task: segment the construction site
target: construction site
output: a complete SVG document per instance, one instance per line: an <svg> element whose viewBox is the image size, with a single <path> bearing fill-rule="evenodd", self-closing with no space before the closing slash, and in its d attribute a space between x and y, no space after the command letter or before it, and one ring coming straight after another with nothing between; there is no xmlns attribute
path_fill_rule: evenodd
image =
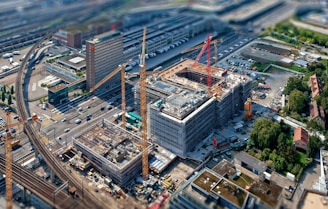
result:
<svg viewBox="0 0 328 209"><path fill-rule="evenodd" d="M121 186L126 186L136 177L140 175L142 162L141 138L104 119L103 120L78 134L73 140L74 147L89 159L96 168L103 174L111 178L113 182ZM148 149L152 146L149 142Z"/></svg>
<svg viewBox="0 0 328 209"><path fill-rule="evenodd" d="M209 67L203 64L195 63L195 60L185 59L173 65L166 70L159 73L154 73L147 78L147 103L150 103L149 108L148 119L150 124L149 129L150 135L154 137L155 141L158 145L162 146L181 157L186 157L188 152L193 151L195 145L208 136L213 130L223 126L231 119L240 114L244 107L244 103L250 95L251 89L251 79L247 76L232 73L217 67ZM140 93L140 89L137 84L135 87L135 97L136 109L139 109Z"/></svg>

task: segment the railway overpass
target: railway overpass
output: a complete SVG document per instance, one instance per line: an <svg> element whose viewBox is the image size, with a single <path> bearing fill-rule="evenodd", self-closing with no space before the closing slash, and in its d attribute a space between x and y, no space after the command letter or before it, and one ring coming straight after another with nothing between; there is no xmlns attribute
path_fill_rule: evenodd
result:
<svg viewBox="0 0 328 209"><path fill-rule="evenodd" d="M88 207L79 200L74 198L65 191L65 190L57 193L56 195L56 191L57 187L43 179L38 176L29 170L21 166L16 163L12 163L12 171L13 181L19 184L31 192L36 195L48 204L54 208L73 209L87 209ZM0 156L0 172L5 173L5 160L4 156Z"/></svg>

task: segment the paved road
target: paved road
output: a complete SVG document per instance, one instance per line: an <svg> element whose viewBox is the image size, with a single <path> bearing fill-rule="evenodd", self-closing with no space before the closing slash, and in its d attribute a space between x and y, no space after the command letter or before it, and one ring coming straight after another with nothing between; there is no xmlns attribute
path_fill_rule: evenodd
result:
<svg viewBox="0 0 328 209"><path fill-rule="evenodd" d="M296 26L299 27L311 30L324 34L328 35L328 31L326 28L316 27L318 26L313 26L313 25L302 22L296 21L292 19L289 21Z"/></svg>

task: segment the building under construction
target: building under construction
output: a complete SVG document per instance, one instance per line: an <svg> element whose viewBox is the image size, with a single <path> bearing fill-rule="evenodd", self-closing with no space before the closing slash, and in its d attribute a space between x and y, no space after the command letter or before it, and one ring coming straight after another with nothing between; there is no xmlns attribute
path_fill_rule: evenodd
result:
<svg viewBox="0 0 328 209"><path fill-rule="evenodd" d="M103 120L80 133L74 138L73 143L77 150L81 151L102 174L110 177L117 184L121 186L126 186L130 181L141 173L142 162L141 139L137 136L106 120ZM151 145L149 143L149 151Z"/></svg>
<svg viewBox="0 0 328 209"><path fill-rule="evenodd" d="M211 75L212 84L209 91L207 84L207 66L202 64L197 64L192 68L194 60L185 59L179 62L158 74L154 74L147 78L147 103L150 103L148 118L150 126L150 135L154 137L157 143L178 155L182 157L186 157L188 152L193 151L196 144L206 137L215 129L225 124L243 109L245 100L250 96L251 88L251 82L250 77L228 72L218 68L211 68ZM137 84L135 87L135 98L137 109L139 106L139 89Z"/></svg>

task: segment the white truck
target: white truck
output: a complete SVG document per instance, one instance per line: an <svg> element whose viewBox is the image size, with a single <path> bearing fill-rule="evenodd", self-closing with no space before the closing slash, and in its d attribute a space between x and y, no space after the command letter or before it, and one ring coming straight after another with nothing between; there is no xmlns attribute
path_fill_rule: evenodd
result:
<svg viewBox="0 0 328 209"><path fill-rule="evenodd" d="M2 72L5 72L11 69L6 65L1 67Z"/></svg>
<svg viewBox="0 0 328 209"><path fill-rule="evenodd" d="M13 54L11 53L6 53L1 56L4 58L9 58L13 57Z"/></svg>
<svg viewBox="0 0 328 209"><path fill-rule="evenodd" d="M14 67L12 68L14 68L19 66L20 64L18 62L14 62L10 64Z"/></svg>

